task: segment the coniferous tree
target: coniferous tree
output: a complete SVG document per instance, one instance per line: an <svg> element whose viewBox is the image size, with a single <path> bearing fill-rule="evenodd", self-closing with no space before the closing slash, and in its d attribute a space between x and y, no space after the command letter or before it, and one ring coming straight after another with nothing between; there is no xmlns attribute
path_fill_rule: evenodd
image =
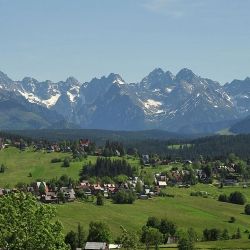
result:
<svg viewBox="0 0 250 250"><path fill-rule="evenodd" d="M104 199L103 195L99 194L98 193L97 198L96 204L100 206L104 205Z"/></svg>

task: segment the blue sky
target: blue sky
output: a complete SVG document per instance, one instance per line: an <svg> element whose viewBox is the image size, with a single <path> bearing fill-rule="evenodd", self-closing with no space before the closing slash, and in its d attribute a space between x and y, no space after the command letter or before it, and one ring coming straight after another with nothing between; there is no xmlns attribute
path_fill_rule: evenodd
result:
<svg viewBox="0 0 250 250"><path fill-rule="evenodd" d="M72 1L64 0L44 0L40 1L28 0L0 0L0 70L14 80L22 80L26 75L41 81L48 79L57 82L71 76L82 82L90 81L94 77L108 76L110 72L119 74L127 82L138 82L156 68L161 68L165 71L169 70L175 75L183 68L189 68L197 75L217 81L222 85L235 79L244 79L250 75L250 1L246 0L237 1L233 0L142 0L76 0Z"/></svg>

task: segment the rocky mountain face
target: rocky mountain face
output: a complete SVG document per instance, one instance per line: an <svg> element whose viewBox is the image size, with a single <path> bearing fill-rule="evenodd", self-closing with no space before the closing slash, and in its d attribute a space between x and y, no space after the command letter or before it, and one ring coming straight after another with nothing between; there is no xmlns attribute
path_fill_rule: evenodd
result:
<svg viewBox="0 0 250 250"><path fill-rule="evenodd" d="M230 98L238 112L240 114L244 117L250 115L250 78L248 77L244 80L234 80L230 83L226 83L223 87L225 91L230 97Z"/></svg>
<svg viewBox="0 0 250 250"><path fill-rule="evenodd" d="M14 100L24 106L29 110L43 119L50 124L58 122L64 118L69 121L83 128L90 128L114 130L134 130L157 129L183 133L214 132L232 124L237 120L250 115L250 77L243 81L235 80L222 86L217 82L197 76L190 69L183 69L175 76L169 71L165 72L159 68L154 70L147 76L137 83L127 83L116 73L100 79L94 78L89 82L81 83L72 77L63 82L54 83L50 81L39 82L32 78L26 77L21 81L13 81L0 71L0 91L6 100Z"/></svg>

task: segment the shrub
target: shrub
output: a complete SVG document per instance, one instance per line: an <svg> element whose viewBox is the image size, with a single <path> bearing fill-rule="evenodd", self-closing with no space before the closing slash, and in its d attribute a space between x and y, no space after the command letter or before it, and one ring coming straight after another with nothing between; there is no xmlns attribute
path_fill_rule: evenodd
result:
<svg viewBox="0 0 250 250"><path fill-rule="evenodd" d="M245 207L245 211L244 209L245 213L245 214L250 215L250 204L247 204Z"/></svg>
<svg viewBox="0 0 250 250"><path fill-rule="evenodd" d="M1 164L0 171L0 173L4 173L5 171L5 165L3 164Z"/></svg>
<svg viewBox="0 0 250 250"><path fill-rule="evenodd" d="M236 192L231 193L229 197L229 200L231 203L243 205L246 203L246 199L245 195L238 191L234 191Z"/></svg>
<svg viewBox="0 0 250 250"><path fill-rule="evenodd" d="M135 201L136 197L135 193L132 191L128 191L128 192L124 190L119 191L121 192L117 192L114 196L113 194L113 199L114 203L119 204L131 204Z"/></svg>
<svg viewBox="0 0 250 250"><path fill-rule="evenodd" d="M225 194L221 194L220 196L219 194L218 200L222 202L228 202L229 200L227 195Z"/></svg>
<svg viewBox="0 0 250 250"><path fill-rule="evenodd" d="M221 236L221 232L220 229L212 228L214 229L207 229L203 230L203 236L205 241L214 241L219 240L220 236Z"/></svg>
<svg viewBox="0 0 250 250"><path fill-rule="evenodd" d="M61 159L59 158L53 158L52 160L51 158L51 163L54 163L61 162Z"/></svg>
<svg viewBox="0 0 250 250"><path fill-rule="evenodd" d="M235 217L230 217L229 223L230 222L231 223L235 223L236 220Z"/></svg>
<svg viewBox="0 0 250 250"><path fill-rule="evenodd" d="M97 198L96 204L100 206L104 205L104 199L103 195L99 194L98 193Z"/></svg>
<svg viewBox="0 0 250 250"><path fill-rule="evenodd" d="M63 167L69 167L70 165L70 159L67 157L66 156L63 162Z"/></svg>

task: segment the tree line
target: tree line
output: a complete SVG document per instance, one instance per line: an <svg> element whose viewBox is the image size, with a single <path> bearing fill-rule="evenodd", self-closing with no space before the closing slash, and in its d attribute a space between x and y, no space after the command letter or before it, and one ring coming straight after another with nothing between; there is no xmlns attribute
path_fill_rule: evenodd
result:
<svg viewBox="0 0 250 250"><path fill-rule="evenodd" d="M164 140L132 140L128 142L124 142L124 146L127 148L136 148L140 155L145 154L156 154L160 155L171 156L171 159L179 158L192 160L199 159L201 154L205 160L211 161L219 159L223 162L229 154L233 153L242 159L250 159L250 154L249 150L250 146L250 134L241 134L239 135L218 135L203 137L195 139L189 140L191 139L183 140L176 139Z"/></svg>
<svg viewBox="0 0 250 250"><path fill-rule="evenodd" d="M108 176L112 178L119 175L133 176L137 171L136 167L132 167L125 159L113 159L105 157L98 157L95 164L93 164L90 162L82 167L81 174L80 172L80 177L83 181L84 178L85 180L90 178L91 177L96 176L101 178L105 176Z"/></svg>

